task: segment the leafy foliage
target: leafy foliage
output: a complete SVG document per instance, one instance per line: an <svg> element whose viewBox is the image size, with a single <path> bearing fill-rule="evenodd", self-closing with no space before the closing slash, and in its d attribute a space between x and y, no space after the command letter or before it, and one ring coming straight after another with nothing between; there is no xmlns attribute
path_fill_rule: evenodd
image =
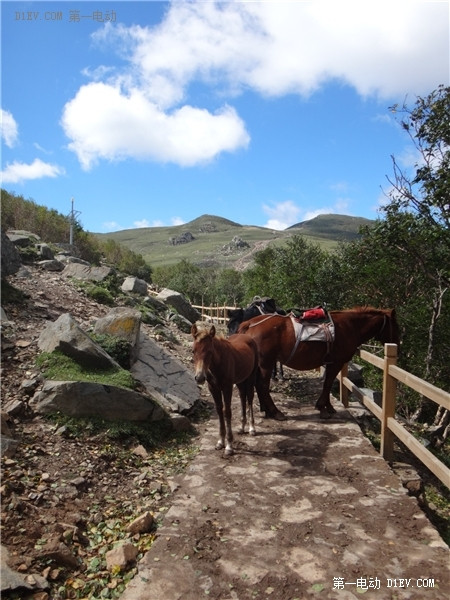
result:
<svg viewBox="0 0 450 600"><path fill-rule="evenodd" d="M68 245L70 238L70 217L61 214L56 211L37 204L32 200L27 200L21 196L9 193L2 188L1 193L2 227L6 230L10 229L23 230L33 232L48 243L53 243L57 245ZM101 260L114 265L118 270L151 282L152 269L145 261L141 255L118 243L109 239L104 240L84 230L79 222L75 221L73 225L73 242L80 257L93 264L100 264ZM22 252L30 261L38 256L31 250L26 250Z"/></svg>
<svg viewBox="0 0 450 600"><path fill-rule="evenodd" d="M90 337L110 355L123 369L130 369L130 356L131 344L126 340L122 338L104 333L100 334L96 333L92 333Z"/></svg>

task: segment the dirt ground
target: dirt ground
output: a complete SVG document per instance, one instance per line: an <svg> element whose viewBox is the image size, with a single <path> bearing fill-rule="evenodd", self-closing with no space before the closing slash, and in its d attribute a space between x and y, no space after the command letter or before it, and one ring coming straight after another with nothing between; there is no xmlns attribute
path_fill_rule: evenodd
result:
<svg viewBox="0 0 450 600"><path fill-rule="evenodd" d="M235 454L227 459L213 447L217 439L217 422L210 421L202 437L200 453L178 481L179 487L154 544L139 565L139 572L120 600L197 600L202 597L218 600L333 598L404 599L445 599L450 594L448 549L418 506L417 500L407 494L399 479L374 449L348 412L339 405L336 418L324 423L313 408L320 382L318 376L299 380L303 401L277 393L276 401L289 417L284 423L258 418L256 437L236 435Z"/></svg>
<svg viewBox="0 0 450 600"><path fill-rule="evenodd" d="M219 600L322 598L415 599L439 600L450 597L448 549L420 508L416 498L409 496L398 478L372 447L349 412L338 405L336 417L324 423L313 408L321 382L318 374L287 371L287 380L274 385L274 399L289 417L283 422L266 420L256 411L257 436L235 435L235 455L227 458L214 449L218 431L215 415L197 424L199 436L189 445L172 452L136 453L137 440L117 444L100 435L69 436L55 425L28 413L26 400L33 392L38 336L48 320L52 320L69 311L84 328L109 309L88 300L59 275L33 270L33 279L12 281L30 296L26 304L4 307L13 324L2 331L2 403L18 400L24 406L9 422L15 437L21 442L14 457L2 457L2 544L8 549L10 566L25 575L42 574L51 584L46 596L31 594L14 597L54 600L69 598L120 598L124 600L198 600L203 597ZM146 510L151 512L160 526L149 535L135 536L132 541L139 548L138 563L125 573L107 573L103 554L121 539L125 524ZM175 332L179 342L165 347L189 367L191 363L191 336ZM48 543L61 540L70 551L63 559L48 556ZM212 406L206 387L202 392L208 411ZM238 402L234 402L234 420L238 419Z"/></svg>

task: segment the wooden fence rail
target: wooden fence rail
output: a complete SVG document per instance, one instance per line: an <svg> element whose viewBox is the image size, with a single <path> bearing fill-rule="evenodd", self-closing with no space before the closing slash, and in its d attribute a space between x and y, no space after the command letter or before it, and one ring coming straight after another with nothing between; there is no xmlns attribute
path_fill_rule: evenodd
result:
<svg viewBox="0 0 450 600"><path fill-rule="evenodd" d="M202 316L202 321L208 320L214 323L225 324L229 319L227 315L227 311L236 309L236 306L218 306L220 305L213 306L195 305L191 305L196 309L200 311Z"/></svg>
<svg viewBox="0 0 450 600"><path fill-rule="evenodd" d="M405 371L397 366L397 346L393 344L385 344L384 358L378 357L362 349L359 352L360 357L383 371L383 382L382 407L379 406L348 379L348 365L345 365L338 376L340 383L340 398L345 407L348 407L348 396L351 391L381 422L381 445L380 452L385 460L389 461L393 460L393 453L394 437L396 437L445 485L450 488L450 470L414 437L405 428L395 417L395 408L397 381L416 391L422 395L447 409L450 409L450 394Z"/></svg>

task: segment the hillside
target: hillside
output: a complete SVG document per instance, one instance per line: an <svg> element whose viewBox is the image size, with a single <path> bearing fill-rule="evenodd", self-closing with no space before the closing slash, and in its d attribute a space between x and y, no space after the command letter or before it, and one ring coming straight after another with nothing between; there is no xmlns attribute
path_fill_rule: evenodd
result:
<svg viewBox="0 0 450 600"><path fill-rule="evenodd" d="M138 253L153 267L174 264L184 259L201 266L228 267L242 269L251 263L255 252L273 244L281 244L294 235L302 234L309 242L317 243L328 249L334 249L340 241L354 239L358 236L360 227L374 222L364 218L330 214L319 216L311 220L299 223L283 231L279 231L257 226L243 225L217 216L205 215L185 224L177 226L130 229L104 234L95 234L100 237L109 238L126 246ZM244 242L243 246L231 243L235 237Z"/></svg>
<svg viewBox="0 0 450 600"><path fill-rule="evenodd" d="M344 240L348 241L358 237L360 228L371 225L374 221L364 218L341 215L330 214L326 215L320 215L310 220L297 223L287 229L306 236L312 236L316 238L321 238L325 240Z"/></svg>

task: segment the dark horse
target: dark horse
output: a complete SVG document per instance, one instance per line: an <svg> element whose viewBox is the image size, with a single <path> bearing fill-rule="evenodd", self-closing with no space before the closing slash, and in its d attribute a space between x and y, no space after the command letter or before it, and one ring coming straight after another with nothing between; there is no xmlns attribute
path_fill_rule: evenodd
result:
<svg viewBox="0 0 450 600"><path fill-rule="evenodd" d="M190 330L194 339L193 350L193 355L195 371L195 379L200 385L206 380L215 404L219 419L220 437L215 449L221 449L225 447L225 455L233 454L232 443L233 439L231 423L232 414L231 405L233 385L237 384L241 401L242 412L241 427L240 431L244 433L247 420L247 405L249 414L249 435L255 435L253 408L253 401L256 372L258 368L258 353L255 341L248 335L234 335L227 339L216 336L215 326L211 326L210 331L199 331L195 323Z"/></svg>
<svg viewBox="0 0 450 600"><path fill-rule="evenodd" d="M353 309L329 312L335 326L335 340L331 345L320 341L297 342L293 324L290 316L261 316L245 322L239 328L239 332L252 336L258 346L259 360L259 369L256 381L256 388L262 410L266 412L266 417L282 419L284 416L275 405L269 391L271 373L277 360L291 368L299 370L309 370L325 365L325 374L322 392L316 404L322 418L328 418L335 411L330 402L330 391L334 380L344 364L350 360L358 347L373 338L383 343L399 343L399 328L396 320L395 309L378 309L370 307L358 307Z"/></svg>
<svg viewBox="0 0 450 600"><path fill-rule="evenodd" d="M227 324L228 333L229 335L237 333L239 327L242 322L249 320L257 316L265 314L275 314L286 315L286 311L276 306L275 302L270 298L263 298L255 297L259 300L254 300L247 308L241 308L231 309L227 312L229 320Z"/></svg>
<svg viewBox="0 0 450 600"><path fill-rule="evenodd" d="M229 320L227 324L228 335L236 334L242 322L249 320L259 315L272 314L286 315L286 311L276 306L274 301L271 299L258 299L258 301L253 301L248 307L244 308L229 309L227 313ZM275 364L272 374L273 379L277 380L277 365ZM284 375L282 364L280 362L280 375L283 380Z"/></svg>

